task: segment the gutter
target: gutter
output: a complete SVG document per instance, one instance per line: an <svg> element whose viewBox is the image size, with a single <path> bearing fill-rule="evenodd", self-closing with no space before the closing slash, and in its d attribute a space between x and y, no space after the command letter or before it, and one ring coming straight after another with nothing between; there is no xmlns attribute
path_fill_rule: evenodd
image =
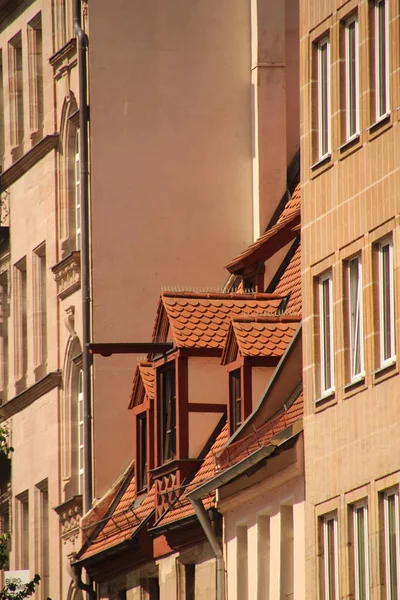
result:
<svg viewBox="0 0 400 600"><path fill-rule="evenodd" d="M300 433L303 429L303 419L301 418L272 438L269 446L263 446L238 463L227 469L223 472L192 491L186 494L193 507L205 534L210 544L216 558L217 566L217 600L225 600L225 566L223 553L201 499L203 496L228 483L237 477L243 474L251 467L274 453L276 449Z"/></svg>
<svg viewBox="0 0 400 600"><path fill-rule="evenodd" d="M77 41L78 62L79 68L79 123L80 145L80 161L81 229L81 271L82 293L82 315L83 325L82 329L83 363L83 398L84 420L84 479L83 510L84 514L90 510L93 496L92 471L92 417L91 384L91 357L89 352L90 334L90 268L89 245L89 220L88 165L88 102L87 79L87 58L88 38L81 26L81 0L74 0L73 9L74 30Z"/></svg>

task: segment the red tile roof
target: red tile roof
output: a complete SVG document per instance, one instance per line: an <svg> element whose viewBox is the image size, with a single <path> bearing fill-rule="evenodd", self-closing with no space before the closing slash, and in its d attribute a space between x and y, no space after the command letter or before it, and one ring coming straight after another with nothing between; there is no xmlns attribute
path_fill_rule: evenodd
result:
<svg viewBox="0 0 400 600"><path fill-rule="evenodd" d="M150 516L154 509L154 505L155 485L145 497L143 501L137 508L132 508L136 497L135 476L130 474L126 488L114 510L102 521L104 525L100 531L91 541L89 547L84 551L82 555L78 555L79 560L84 560L94 555L109 549L133 537L143 520ZM85 538L85 532L83 528L83 533ZM93 528L93 524L89 527Z"/></svg>
<svg viewBox="0 0 400 600"><path fill-rule="evenodd" d="M285 296L291 294L285 311L289 313L291 312L301 314L302 309L301 286L301 245L300 243L284 272L275 289L275 293Z"/></svg>
<svg viewBox="0 0 400 600"><path fill-rule="evenodd" d="M207 454L200 468L195 476L185 489L185 493L191 491L216 475L216 457L221 451L223 447L228 440L228 426L226 424ZM175 521L183 519L194 515L194 511L191 504L184 492L170 510L164 514L162 518L156 523L156 526L163 526ZM207 510L215 505L215 493L211 493L203 499L203 504Z"/></svg>
<svg viewBox="0 0 400 600"><path fill-rule="evenodd" d="M223 294L207 293L199 294L186 292L182 293L164 292L160 298L161 307L158 312L155 333L156 338L161 328L160 323L163 319L163 313L167 316L175 346L182 348L207 348L222 349L227 335L231 319L243 314L275 314L282 298L275 294L256 293L252 294L233 293Z"/></svg>
<svg viewBox="0 0 400 600"><path fill-rule="evenodd" d="M261 447L269 445L273 436L281 432L303 416L304 408L304 401L302 391L288 409L284 406L278 413L264 424L240 440L226 447L217 458L217 465L220 470L225 469L235 464Z"/></svg>
<svg viewBox="0 0 400 600"><path fill-rule="evenodd" d="M265 262L269 257L296 237L300 223L300 186L299 183L290 199L286 204L276 224L269 229L251 245L232 261L226 265L226 269L231 273L239 273L247 267L251 267L261 260Z"/></svg>
<svg viewBox="0 0 400 600"><path fill-rule="evenodd" d="M155 377L153 365L148 362L140 362L135 370L130 398L129 409L139 405L144 401L144 393L149 400L154 400L155 388L154 389L155 381Z"/></svg>
<svg viewBox="0 0 400 600"><path fill-rule="evenodd" d="M262 317L254 320L244 319L236 319L232 321L232 325L239 349L242 356L282 356L299 325L300 317L281 315L283 316L270 318Z"/></svg>

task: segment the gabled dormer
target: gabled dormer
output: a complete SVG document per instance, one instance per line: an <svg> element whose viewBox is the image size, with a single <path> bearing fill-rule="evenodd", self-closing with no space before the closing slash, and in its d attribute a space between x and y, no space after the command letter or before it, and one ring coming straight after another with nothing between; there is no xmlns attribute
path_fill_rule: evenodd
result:
<svg viewBox="0 0 400 600"><path fill-rule="evenodd" d="M242 315L231 322L221 362L226 367L228 398L228 418L230 434L235 432L254 409L262 394L278 363L299 326L301 319L299 315Z"/></svg>
<svg viewBox="0 0 400 600"><path fill-rule="evenodd" d="M164 355L150 356L155 372L154 433L154 467L151 474L156 483L156 521L170 505L177 495L186 477L198 467L200 454L227 408L225 389L225 373L221 366L221 357L232 318L245 314L276 312L282 300L281 296L270 294L225 294L221 293L163 292L159 304L153 338L153 342L173 341L173 348Z"/></svg>
<svg viewBox="0 0 400 600"><path fill-rule="evenodd" d="M153 366L150 362L142 362L138 364L135 372L129 408L132 409L134 418L135 470L136 492L138 496L151 488L149 474L154 464L154 414L155 372Z"/></svg>

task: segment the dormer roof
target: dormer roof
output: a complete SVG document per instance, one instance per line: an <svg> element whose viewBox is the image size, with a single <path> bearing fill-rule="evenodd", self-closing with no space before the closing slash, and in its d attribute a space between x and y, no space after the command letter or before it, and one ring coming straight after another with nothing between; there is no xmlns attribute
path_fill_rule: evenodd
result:
<svg viewBox="0 0 400 600"><path fill-rule="evenodd" d="M153 401L155 396L155 380L154 369L151 363L147 362L142 362L137 365L134 376L132 389L129 406L131 408L138 406L144 402L145 396L147 396L148 400Z"/></svg>
<svg viewBox="0 0 400 600"><path fill-rule="evenodd" d="M237 351L243 357L281 357L285 351L299 325L302 318L298 315L260 316L254 315L248 316L242 315L238 318L233 319L231 323L222 357L221 364L226 364L237 358Z"/></svg>
<svg viewBox="0 0 400 600"><path fill-rule="evenodd" d="M164 292L160 299L154 332L153 341L165 341L166 336L172 339L177 348L223 349L231 320L243 314L254 315L275 314L283 298L277 294L257 293L252 294L234 293L220 293Z"/></svg>

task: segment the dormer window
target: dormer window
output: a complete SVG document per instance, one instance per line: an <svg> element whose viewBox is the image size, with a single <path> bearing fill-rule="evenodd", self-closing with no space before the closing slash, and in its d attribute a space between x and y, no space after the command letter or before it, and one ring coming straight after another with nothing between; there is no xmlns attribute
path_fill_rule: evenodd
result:
<svg viewBox="0 0 400 600"><path fill-rule="evenodd" d="M241 373L240 369L237 369L229 373L229 401L231 435L240 427L242 421L242 396Z"/></svg>
<svg viewBox="0 0 400 600"><path fill-rule="evenodd" d="M147 445L147 411L137 415L136 428L136 449L137 453L136 474L136 481L137 491L139 492L147 489L148 456Z"/></svg>
<svg viewBox="0 0 400 600"><path fill-rule="evenodd" d="M174 459L176 455L176 382L175 365L174 363L164 368L160 369L158 375L158 391L157 395L158 401L158 461L159 465Z"/></svg>

